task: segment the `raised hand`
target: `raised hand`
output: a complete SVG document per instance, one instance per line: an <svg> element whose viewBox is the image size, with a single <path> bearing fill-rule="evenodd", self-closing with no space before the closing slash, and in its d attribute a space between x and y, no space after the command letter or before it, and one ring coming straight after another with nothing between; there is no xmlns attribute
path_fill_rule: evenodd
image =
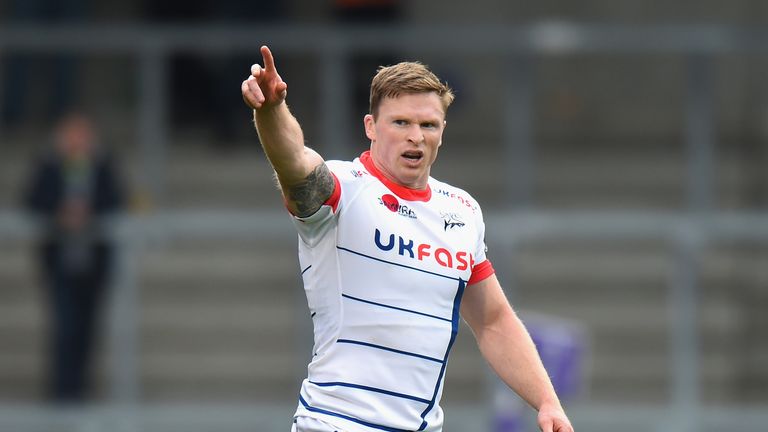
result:
<svg viewBox="0 0 768 432"><path fill-rule="evenodd" d="M285 100L287 93L287 85L278 74L275 65L273 56L269 48L265 45L260 48L264 63L264 67L258 64L251 65L251 75L242 83L241 88L244 101L250 107L255 110L259 110L271 108L280 104Z"/></svg>

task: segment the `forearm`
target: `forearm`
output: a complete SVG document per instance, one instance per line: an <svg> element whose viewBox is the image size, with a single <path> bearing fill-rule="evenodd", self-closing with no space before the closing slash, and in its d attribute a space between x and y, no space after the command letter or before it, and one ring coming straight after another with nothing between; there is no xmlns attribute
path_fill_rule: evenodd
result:
<svg viewBox="0 0 768 432"><path fill-rule="evenodd" d="M287 85L280 77L277 72L272 54L267 46L262 46L260 50L264 60L264 67L255 63L251 68L251 74L241 85L244 102L253 110L254 122L263 148L277 176L288 210L293 214L300 217L306 217L316 212L331 195L335 189L334 177L319 154L305 146L303 133L299 124L286 105Z"/></svg>
<svg viewBox="0 0 768 432"><path fill-rule="evenodd" d="M275 171L287 206L290 212L296 216L305 217L315 213L331 195L334 189L334 181L332 175L319 154L304 145L303 133L298 122L284 102L269 109L254 110L254 120L263 148Z"/></svg>
<svg viewBox="0 0 768 432"><path fill-rule="evenodd" d="M308 166L309 162L306 156L307 150L304 145L304 138L302 130L297 120L290 112L286 104L283 102L273 107L254 110L254 121L261 143L266 155L276 172L282 186L288 186L301 181L309 174L314 166Z"/></svg>
<svg viewBox="0 0 768 432"><path fill-rule="evenodd" d="M536 348L523 324L510 307L498 319L494 324L484 328L480 333L476 335L479 347L484 356L494 370L505 383L517 393L533 407L539 411L544 405L554 405L560 408L560 403L547 373L543 366Z"/></svg>

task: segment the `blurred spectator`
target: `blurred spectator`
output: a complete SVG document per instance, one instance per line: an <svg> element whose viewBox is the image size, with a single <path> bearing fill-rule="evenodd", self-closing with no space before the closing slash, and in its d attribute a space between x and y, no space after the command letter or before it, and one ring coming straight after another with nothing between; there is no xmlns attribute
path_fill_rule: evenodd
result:
<svg viewBox="0 0 768 432"><path fill-rule="evenodd" d="M78 70L76 58L72 55L59 53L49 56L15 53L11 51L4 60L4 69L0 74L3 78L0 89L2 114L1 119L4 125L15 126L28 120L33 113L30 106L34 96L38 96L37 100L44 101L42 114L48 122L62 115L64 110L75 103ZM7 21L16 24L32 25L73 24L82 21L87 15L85 0L11 0L7 8ZM44 94L39 94L35 89L41 87L45 89Z"/></svg>
<svg viewBox="0 0 768 432"><path fill-rule="evenodd" d="M124 202L123 189L110 158L98 148L93 124L89 118L80 113L72 112L65 115L58 123L54 135L55 147L35 164L24 197L26 208L42 220L43 226L38 259L50 307L50 350L49 389L52 400L56 402L80 402L87 397L89 374L99 311L111 274L114 248L105 229L105 218L121 209Z"/></svg>

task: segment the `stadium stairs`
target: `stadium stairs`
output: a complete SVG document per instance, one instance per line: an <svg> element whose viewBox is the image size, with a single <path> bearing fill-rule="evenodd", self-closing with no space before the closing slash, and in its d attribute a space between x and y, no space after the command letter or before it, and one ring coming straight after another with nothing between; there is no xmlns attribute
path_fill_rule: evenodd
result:
<svg viewBox="0 0 768 432"><path fill-rule="evenodd" d="M147 244L138 261L138 358L141 399L149 401L293 400L310 354L311 335L295 257L295 236L279 241L251 237L218 239L212 236L204 239L177 239ZM590 339L584 396L595 401L660 402L670 398L670 315L676 313L667 306L669 281L674 270L672 252L660 241L624 242L570 241L533 243L507 261L499 257L494 264L515 278L507 284L515 308L575 320L587 328ZM705 400L723 402L755 401L766 396L768 343L758 330L767 326L764 310L768 305L766 247L726 243L706 250L702 267L699 318L702 389ZM680 164L661 152L648 151L642 158L580 159L565 150L542 158L536 177L537 205L552 208L631 206L678 208L682 199ZM0 400L35 400L42 397L46 329L45 304L31 260L32 248L28 241L3 241L0 262ZM168 209L225 208L280 210L279 198L261 155L251 150L212 156L208 151L175 148L168 174ZM480 200L487 214L506 205L497 191L504 178L503 167L477 155L448 151L435 175L464 186ZM485 395L489 373L476 348L469 329L463 326L448 371L447 402L477 400ZM12 209L28 152L17 150L6 152L0 162L3 206ZM102 342L97 370L98 394L106 398L107 374ZM468 175L467 166L485 166L484 176Z"/></svg>

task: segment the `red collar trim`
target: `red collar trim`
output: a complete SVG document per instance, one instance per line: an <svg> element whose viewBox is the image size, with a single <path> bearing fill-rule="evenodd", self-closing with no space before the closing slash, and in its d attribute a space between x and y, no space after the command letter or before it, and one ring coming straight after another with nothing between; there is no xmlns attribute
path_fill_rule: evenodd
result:
<svg viewBox="0 0 768 432"><path fill-rule="evenodd" d="M411 189L393 182L387 178L376 168L369 151L366 151L361 154L359 159L368 172L382 182L386 187L400 198L411 201L419 201L426 202L431 199L431 189L428 184L425 189Z"/></svg>

